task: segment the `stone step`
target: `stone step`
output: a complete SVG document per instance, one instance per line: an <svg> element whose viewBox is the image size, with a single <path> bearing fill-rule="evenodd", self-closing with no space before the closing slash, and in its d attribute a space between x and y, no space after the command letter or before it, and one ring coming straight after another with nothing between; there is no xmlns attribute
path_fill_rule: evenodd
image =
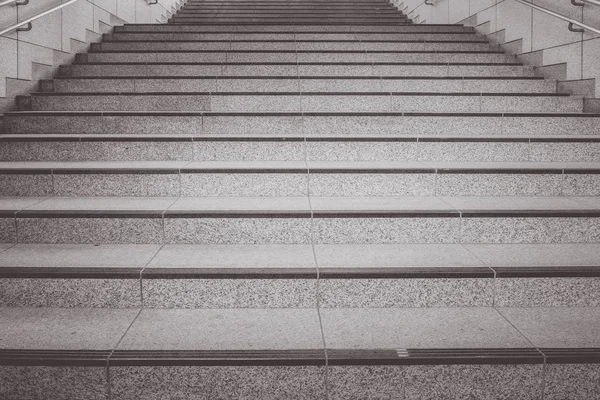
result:
<svg viewBox="0 0 600 400"><path fill-rule="evenodd" d="M318 25L312 24L295 25L241 24L222 24L126 24L122 26L115 26L114 32L198 32L202 33L215 32L279 32L283 31L292 32L348 32L361 33L374 32L381 33L385 32L394 33L461 33L466 32L471 33L475 33L474 28L461 25L388 25L338 24Z"/></svg>
<svg viewBox="0 0 600 400"><path fill-rule="evenodd" d="M594 307L599 305L600 265L599 244L430 244L278 245L159 245L5 244L0 262L0 307L125 308L192 308L196 309L267 308L309 308L318 303L324 308L425 307Z"/></svg>
<svg viewBox="0 0 600 400"><path fill-rule="evenodd" d="M509 64L516 65L514 57L501 53L489 51L482 52L474 51L401 51L390 50L372 51L361 51L307 50L303 51L219 50L167 50L163 51L145 50L115 50L89 53L84 57L80 56L78 62L87 60L91 62L107 60L129 63L172 63L176 64L187 63L199 64L208 63L220 65L224 71L233 64L290 64L298 67L298 72L303 72L306 68L302 64L317 64L321 63L342 64L362 63L367 65L362 67L361 74L375 75L378 71L378 64L437 64L439 69L454 64L471 64L475 66L482 66L502 64ZM170 73L189 76L178 69ZM399 72L395 65L392 69L395 77ZM452 69L452 65L444 70Z"/></svg>
<svg viewBox="0 0 600 400"><path fill-rule="evenodd" d="M350 396L392 398L399 393L434 399L441 391L453 398L540 398L542 394L558 398L575 393L580 398L594 398L598 366L598 309L583 307L555 308L526 307L418 308L360 308L320 309L313 308L205 310L167 309L114 309L1 308L1 332L8 337L1 355L4 390L9 397L36 398L40 393L53 398L109 398L118 399L168 397L175 393L184 398L219 398L224 393L237 393L240 397L301 399L312 398L346 399ZM578 376L575 381L564 376Z"/></svg>
<svg viewBox="0 0 600 400"><path fill-rule="evenodd" d="M0 162L0 196L183 196L187 197L200 196L302 196L308 193L314 196L600 196L600 165L596 162L564 163L438 162L298 161L248 161L242 162L196 161L128 162L109 161L99 162Z"/></svg>
<svg viewBox="0 0 600 400"><path fill-rule="evenodd" d="M380 92L387 90L394 92L478 93L553 93L556 89L556 81L530 77L494 77L490 78L454 77L363 77L299 77L295 76L281 77L233 77L217 76L195 77L108 77L63 77L42 83L41 89L45 92L75 93L96 92L130 92L134 93L159 92L239 92L243 91L262 92L300 92L304 93L317 92Z"/></svg>
<svg viewBox="0 0 600 400"><path fill-rule="evenodd" d="M187 24L218 23L241 24L282 24L323 24L361 24L376 25L380 24L387 25L405 25L410 24L407 20L402 17L388 17L380 16L367 18L353 17L282 17L269 17L265 16L249 17L225 17L210 17L206 18L196 17L181 17L175 16L168 21L175 24L180 23Z"/></svg>
<svg viewBox="0 0 600 400"><path fill-rule="evenodd" d="M499 135L494 137L430 137L372 136L368 137L350 136L343 137L327 136L212 136L175 135L167 136L139 135L66 135L54 136L42 135L24 135L0 136L0 161L227 161L387 161L391 162L408 161L508 162L593 162L600 159L600 136L540 136L524 137Z"/></svg>
<svg viewBox="0 0 600 400"><path fill-rule="evenodd" d="M20 104L21 110L46 111L203 111L226 112L363 112L563 112L583 112L583 101L580 97L559 94L513 93L499 93L491 94L473 93L363 92L315 92L305 93L295 92L183 92L109 93L105 92L91 93L72 93L40 92L19 100L30 104Z"/></svg>
<svg viewBox="0 0 600 400"><path fill-rule="evenodd" d="M291 31L277 32L238 32L234 31L228 32L153 32L137 31L130 32L116 31L112 34L106 34L102 37L106 40L119 41L137 41L144 40L167 41L183 41L194 40L198 41L229 40L239 41L248 40L271 40L275 41L296 40L303 41L310 40L333 41L351 41L355 40L368 41L412 41L416 42L429 41L459 41L466 41L487 43L486 37L467 32L443 33L404 33L382 32L298 32Z"/></svg>
<svg viewBox="0 0 600 400"><path fill-rule="evenodd" d="M231 55L241 51L260 51L264 52L275 51L280 51L288 53L292 51L351 51L374 52L383 51L406 52L433 52L437 51L444 52L477 52L497 54L501 53L496 46L478 41L474 42L461 41L457 42L441 41L437 42L391 41L384 42L380 41L305 41L273 41L267 40L263 41L253 40L237 41L225 40L217 41L213 40L165 41L144 40L132 41L105 41L91 45L91 52L116 51L126 51L130 52L156 50L157 51L231 51Z"/></svg>
<svg viewBox="0 0 600 400"><path fill-rule="evenodd" d="M152 198L86 197L53 197L24 208L23 204L30 204L38 198L8 198L0 219L2 226L0 243L51 244L374 244L512 244L599 243L600 211L596 197L579 201L572 198L552 198L394 197L352 197L348 198L303 196L282 198L254 197L181 197Z"/></svg>
<svg viewBox="0 0 600 400"><path fill-rule="evenodd" d="M533 77L533 68L514 63L466 63L460 61L451 63L412 63L392 62L384 63L362 62L277 63L259 62L249 63L229 62L224 65L227 55L223 53L91 53L83 57L77 57L82 64L66 65L60 66L60 76L81 77L102 77L123 76L142 77L179 76L184 77L197 76L260 76L264 77L295 76L338 77L342 76L389 77L407 76L462 77ZM333 58L371 57L367 54L363 55L357 53L321 54L317 53L307 54L298 53L298 58L314 57ZM215 57L213 62L190 62L190 60L205 60L210 56Z"/></svg>
<svg viewBox="0 0 600 400"><path fill-rule="evenodd" d="M65 134L88 135L94 134L141 135L241 135L298 135L301 131L303 136L328 135L340 136L357 135L444 136L470 136L513 135L522 137L556 135L600 135L599 114L561 113L309 113L284 113L142 112L9 112L4 114L4 134Z"/></svg>

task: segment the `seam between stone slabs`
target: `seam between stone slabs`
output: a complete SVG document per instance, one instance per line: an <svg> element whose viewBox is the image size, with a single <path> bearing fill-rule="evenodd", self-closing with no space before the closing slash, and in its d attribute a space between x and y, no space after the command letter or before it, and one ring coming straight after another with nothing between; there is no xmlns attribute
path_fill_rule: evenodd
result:
<svg viewBox="0 0 600 400"><path fill-rule="evenodd" d="M505 320L524 338L529 342L531 346L539 352L543 359L542 370L542 374L540 386L540 396L539 398L543 400L545 385L547 358L543 351L537 346L512 323L507 317L502 314L500 310L494 306L493 309Z"/></svg>
<svg viewBox="0 0 600 400"><path fill-rule="evenodd" d="M112 387L110 379L110 360L113 354L118 347L121 342L127 334L141 313L144 308L140 308L137 314L132 320L130 324L117 343L111 351L107 358L106 373L107 377L108 395L108 400L112 399Z"/></svg>
<svg viewBox="0 0 600 400"><path fill-rule="evenodd" d="M304 137L304 150L307 180L306 186L307 190L307 199L310 210L310 242L316 271L315 294L315 303L318 318L321 337L325 359L325 374L324 378L325 390L325 398L329 400L329 370L328 355L322 319L320 303L320 278L318 262L314 242L314 211L312 206L310 190L310 168L307 161L308 155L307 146L306 148L307 138L304 130L303 115L302 111L302 117L301 132Z"/></svg>

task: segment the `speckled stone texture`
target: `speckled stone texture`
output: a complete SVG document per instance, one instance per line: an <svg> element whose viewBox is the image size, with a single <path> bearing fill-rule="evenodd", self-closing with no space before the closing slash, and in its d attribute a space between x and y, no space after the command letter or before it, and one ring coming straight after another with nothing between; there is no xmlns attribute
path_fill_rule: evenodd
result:
<svg viewBox="0 0 600 400"><path fill-rule="evenodd" d="M153 308L306 308L315 306L316 292L316 279L144 279L143 283L144 307Z"/></svg>
<svg viewBox="0 0 600 400"><path fill-rule="evenodd" d="M330 174L329 173L310 173L310 194L314 196L431 196L435 194L435 182L436 176L433 174L362 174Z"/></svg>
<svg viewBox="0 0 600 400"><path fill-rule="evenodd" d="M579 135L583 134L588 135L600 134L600 125L598 118L592 117L579 116L570 118L560 117L507 117L503 119L503 134L526 135Z"/></svg>
<svg viewBox="0 0 600 400"><path fill-rule="evenodd" d="M592 142L576 142L570 143L566 142L532 142L530 145L531 161L572 162L594 162L600 159L600 143ZM569 175L567 179L573 175Z"/></svg>
<svg viewBox="0 0 600 400"><path fill-rule="evenodd" d="M194 153L194 160L199 161L274 161L279 160L283 161L300 160L305 160L304 141L260 141L256 142L252 141L196 141L193 143Z"/></svg>
<svg viewBox="0 0 600 400"><path fill-rule="evenodd" d="M218 112L298 112L302 111L302 107L301 96L297 95L231 95L223 95L213 94L210 101L211 107L211 111Z"/></svg>
<svg viewBox="0 0 600 400"><path fill-rule="evenodd" d="M474 174L462 173L460 174L438 174L436 185L436 195L443 196L560 196L563 179L562 174Z"/></svg>
<svg viewBox="0 0 600 400"><path fill-rule="evenodd" d="M0 161L151 161L192 160L192 142L164 142L160 141L148 142L127 141L123 142L118 141L68 142L44 142L4 142L0 147Z"/></svg>
<svg viewBox="0 0 600 400"><path fill-rule="evenodd" d="M494 304L499 307L600 307L600 278L588 278L504 278L496 279L495 297Z"/></svg>
<svg viewBox="0 0 600 400"><path fill-rule="evenodd" d="M16 227L15 218L0 218L0 242L5 243L16 243L17 239Z"/></svg>
<svg viewBox="0 0 600 400"><path fill-rule="evenodd" d="M195 366L167 366L165 367L110 367L110 374L112 399L117 400L141 399L154 400L162 400L168 398L172 400L195 399L204 399L208 400L237 398L242 399L314 399L325 398L325 367L313 366L244 366L240 367L230 366L213 366L209 367Z"/></svg>
<svg viewBox="0 0 600 400"><path fill-rule="evenodd" d="M490 142L427 142L421 141L418 145L418 157L419 161L461 161L484 162L497 162L495 161L510 162L529 161L529 143L525 142L506 143Z"/></svg>
<svg viewBox="0 0 600 400"><path fill-rule="evenodd" d="M205 116L203 119L203 133L208 134L266 134L278 135L289 134L296 134L302 131L302 117L284 116L279 117L275 116Z"/></svg>
<svg viewBox="0 0 600 400"><path fill-rule="evenodd" d="M330 95L304 95L302 98L302 111L307 112L379 112L390 111L390 103L391 99L389 95L370 95L366 96L354 95L344 95L340 96Z"/></svg>
<svg viewBox="0 0 600 400"><path fill-rule="evenodd" d="M364 142L354 141L348 142L336 141L326 142L306 142L307 159L319 161L416 161L418 158L418 147L416 142Z"/></svg>
<svg viewBox="0 0 600 400"><path fill-rule="evenodd" d="M483 117L459 116L405 116L396 120L397 128L397 133L414 135L419 134L435 135L439 134L460 135L472 135L476 136L484 133L490 135L501 134L502 122L502 117L493 117L487 116Z"/></svg>
<svg viewBox="0 0 600 400"><path fill-rule="evenodd" d="M538 365L461 365L383 366L366 365L364 366L331 366L328 373L329 391L331 399L429 399L433 400L444 399L452 400L465 399L518 399L529 400L541 398L542 367Z"/></svg>
<svg viewBox="0 0 600 400"><path fill-rule="evenodd" d="M484 278L474 279L428 279L320 279L319 286L320 305L325 308L346 307L350 308L357 307L365 308L374 307L378 308L391 307L477 307L492 306L493 300L493 280Z"/></svg>
<svg viewBox="0 0 600 400"><path fill-rule="evenodd" d="M264 173L221 173L217 174L205 173L184 173L181 174L181 192L182 196L302 196L307 194L307 174L295 174L282 173L278 174Z"/></svg>
<svg viewBox="0 0 600 400"><path fill-rule="evenodd" d="M495 399L528 400L541 399L543 365L424 365L422 366L407 366L405 372L405 398L413 400L431 400L446 399L450 400L469 399Z"/></svg>
<svg viewBox="0 0 600 400"><path fill-rule="evenodd" d="M407 96L393 95L391 99L392 104L391 109L397 112L480 112L480 96Z"/></svg>
<svg viewBox="0 0 600 400"><path fill-rule="evenodd" d="M459 239L459 232L460 222L458 218L314 218L314 243L324 244L367 243L371 244L380 243L457 243Z"/></svg>
<svg viewBox="0 0 600 400"><path fill-rule="evenodd" d="M311 221L307 218L165 218L165 243L172 244L180 243L185 244L269 244L303 244L310 243L310 231Z"/></svg>
<svg viewBox="0 0 600 400"><path fill-rule="evenodd" d="M360 366L329 366L328 371L328 380L329 398L342 400L385 399L405 399L405 376L407 367L403 366L362 365Z"/></svg>
<svg viewBox="0 0 600 400"><path fill-rule="evenodd" d="M299 92L299 79L229 79L222 77L217 79L217 91L224 92Z"/></svg>
<svg viewBox="0 0 600 400"><path fill-rule="evenodd" d="M578 218L546 218L542 217L538 218L517 217L511 218L500 217L496 218L461 218L461 243L559 243L564 236L562 234L563 229L570 226ZM576 230L572 236L583 236L580 240L585 239L585 235L580 230Z"/></svg>
<svg viewBox="0 0 600 400"><path fill-rule="evenodd" d="M5 400L46 399L61 400L84 399L105 400L109 399L106 369L102 367L44 366L9 366L1 365L0 370L0 398Z"/></svg>
<svg viewBox="0 0 600 400"><path fill-rule="evenodd" d="M223 65L222 75L225 76L298 76L298 67L295 65Z"/></svg>
<svg viewBox="0 0 600 400"><path fill-rule="evenodd" d="M563 195L568 196L600 196L600 174L570 174L566 173L564 176L563 191Z"/></svg>
<svg viewBox="0 0 600 400"><path fill-rule="evenodd" d="M91 243L122 243L155 244L163 242L163 221L159 218L17 218L19 243L66 243Z"/></svg>
<svg viewBox="0 0 600 400"><path fill-rule="evenodd" d="M180 192L180 181L178 173L160 174L146 174L142 173L138 174L134 173L124 174L55 174L54 179L55 191L57 196L171 196L179 196Z"/></svg>
<svg viewBox="0 0 600 400"><path fill-rule="evenodd" d="M573 400L584 400L600 398L600 364L550 364L546 366L545 381L544 399L551 400L562 400L566 399Z"/></svg>
<svg viewBox="0 0 600 400"><path fill-rule="evenodd" d="M0 278L0 307L74 307L97 308L132 308L141 306L140 284L138 279L49 279L27 278Z"/></svg>
<svg viewBox="0 0 600 400"><path fill-rule="evenodd" d="M342 117L336 116L303 116L303 132L307 135L347 135L351 134L360 135L379 135L396 134L400 133L400 117L376 116L346 116Z"/></svg>
<svg viewBox="0 0 600 400"><path fill-rule="evenodd" d="M0 174L0 196L41 196L52 195L53 191L52 182L52 176L49 174Z"/></svg>

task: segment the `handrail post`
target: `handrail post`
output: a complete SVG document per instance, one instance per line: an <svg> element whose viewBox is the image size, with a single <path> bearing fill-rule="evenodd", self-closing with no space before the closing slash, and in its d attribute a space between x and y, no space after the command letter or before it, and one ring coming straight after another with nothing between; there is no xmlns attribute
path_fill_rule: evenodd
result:
<svg viewBox="0 0 600 400"><path fill-rule="evenodd" d="M569 31L578 33L582 33L586 30L579 28L574 28L574 25L571 21L568 26Z"/></svg>
<svg viewBox="0 0 600 400"><path fill-rule="evenodd" d="M434 6L433 2L431 1L433 0L425 0L424 3L424 4L432 6Z"/></svg>
<svg viewBox="0 0 600 400"><path fill-rule="evenodd" d="M585 5L585 1L579 2L576 0L571 0L571 4L575 6L583 7Z"/></svg>

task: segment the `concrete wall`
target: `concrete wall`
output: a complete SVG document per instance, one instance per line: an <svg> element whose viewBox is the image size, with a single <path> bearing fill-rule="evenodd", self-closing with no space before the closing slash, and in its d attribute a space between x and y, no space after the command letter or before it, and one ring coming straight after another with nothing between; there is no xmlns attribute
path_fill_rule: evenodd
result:
<svg viewBox="0 0 600 400"><path fill-rule="evenodd" d="M511 0L432 0L433 6L426 5L423 0L394 0L396 5L417 23L429 23L448 24L461 23L477 27L478 31L489 36L491 40L504 46L507 51L517 55L520 60L527 64L536 66L539 74L567 82L559 84L559 88L566 91L571 91L590 97L600 97L600 36L587 31L583 33L574 33L569 31L567 22ZM530 2L552 10L596 28L600 30L600 7L589 3L582 7L572 6L569 0L530 0Z"/></svg>
<svg viewBox="0 0 600 400"><path fill-rule="evenodd" d="M113 26L125 23L156 23L165 22L181 5L186 0L161 0L155 5L149 5L147 0L80 0L33 22L33 30L26 32L10 32L0 37L0 112L7 110L14 105L14 96L36 90L38 80L51 77L59 65L70 62L75 53L86 51L89 43L99 41L102 33L108 33ZM6 28L60 4L68 0L30 0L29 4L22 6L9 5L0 8L0 29Z"/></svg>

